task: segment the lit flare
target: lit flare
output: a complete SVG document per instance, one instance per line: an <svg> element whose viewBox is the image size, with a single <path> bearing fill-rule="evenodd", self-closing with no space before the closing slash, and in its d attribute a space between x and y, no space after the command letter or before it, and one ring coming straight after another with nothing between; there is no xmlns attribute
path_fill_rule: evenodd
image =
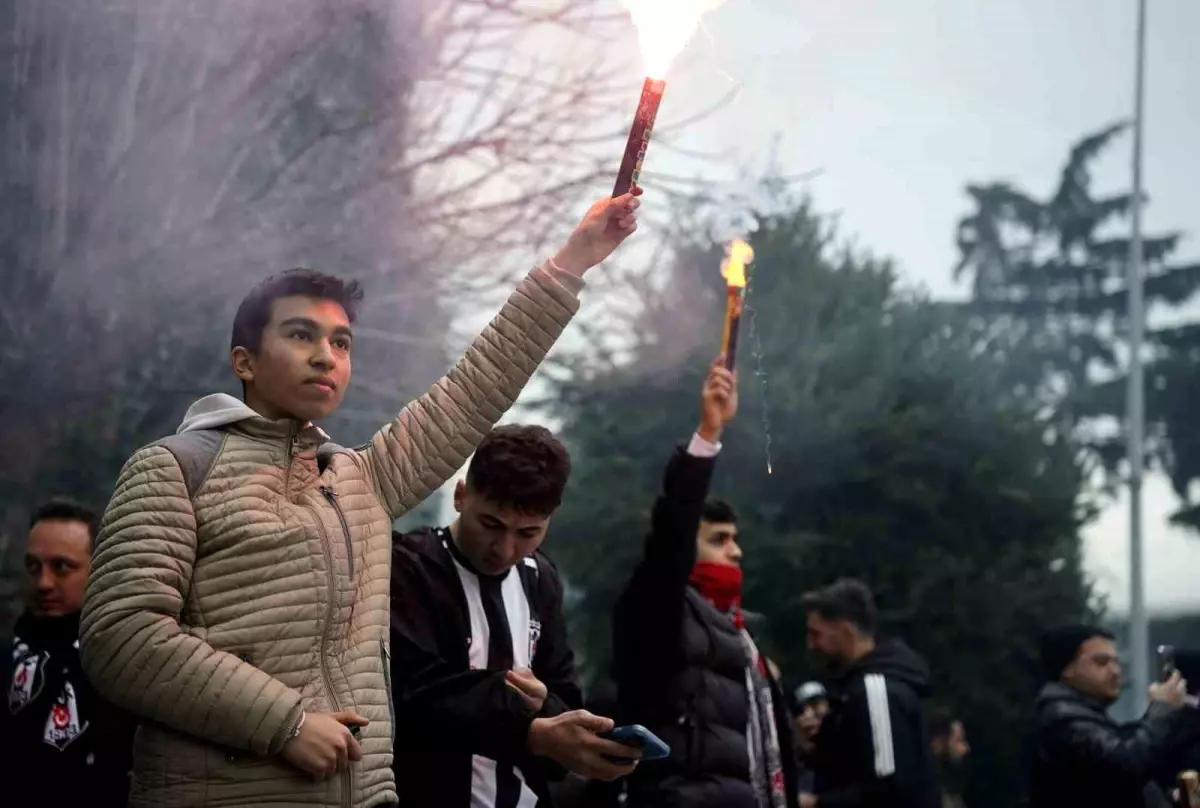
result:
<svg viewBox="0 0 1200 808"><path fill-rule="evenodd" d="M727 284L727 299L721 347L727 369L735 370L738 335L744 300L746 281L746 266L753 260L754 252L748 243L739 239L731 242L727 247L726 256L721 265L721 273Z"/></svg>
<svg viewBox="0 0 1200 808"><path fill-rule="evenodd" d="M629 13L637 30L647 75L652 78L663 79L671 63L684 49L699 25L701 18L708 12L720 5L724 0L619 0Z"/></svg>
<svg viewBox="0 0 1200 808"><path fill-rule="evenodd" d="M726 248L726 256L721 265L721 275L726 280L727 286L737 288L746 288L746 266L754 260L754 251L746 241L738 239L731 242Z"/></svg>

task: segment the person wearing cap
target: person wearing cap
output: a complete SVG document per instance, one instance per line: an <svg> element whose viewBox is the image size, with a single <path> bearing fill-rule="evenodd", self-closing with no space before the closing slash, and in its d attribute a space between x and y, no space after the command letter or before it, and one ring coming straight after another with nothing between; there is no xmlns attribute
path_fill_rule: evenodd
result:
<svg viewBox="0 0 1200 808"><path fill-rule="evenodd" d="M827 691L821 683L816 681L807 681L793 690L791 707L794 718L794 727L796 758L797 784L799 794L815 794L815 772L812 768L822 721L829 711L829 704Z"/></svg>
<svg viewBox="0 0 1200 808"><path fill-rule="evenodd" d="M1187 685L1178 672L1149 687L1149 707L1141 720L1122 727L1109 717L1107 710L1119 697L1124 679L1113 635L1096 626L1075 625L1054 629L1043 638L1042 657L1047 682L1035 702L1035 744L1030 808L1060 808L1068 805L1137 808L1166 805L1166 797L1153 780L1160 761L1183 740L1187 723L1184 705Z"/></svg>

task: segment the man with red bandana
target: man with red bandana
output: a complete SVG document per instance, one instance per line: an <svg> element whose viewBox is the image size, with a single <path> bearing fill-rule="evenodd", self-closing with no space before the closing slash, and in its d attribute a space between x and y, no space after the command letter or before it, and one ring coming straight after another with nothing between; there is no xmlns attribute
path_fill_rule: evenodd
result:
<svg viewBox="0 0 1200 808"><path fill-rule="evenodd" d="M790 724L782 692L744 625L741 607L742 573L736 514L727 503L706 500L724 426L735 416L738 402L735 378L719 356L710 367L701 395L700 424L686 447L677 451L668 464L641 561L617 602L614 617L614 671L619 691L622 723L644 724L671 747L670 759L639 767L630 778L628 806L686 805L690 808L790 808L796 804Z"/></svg>

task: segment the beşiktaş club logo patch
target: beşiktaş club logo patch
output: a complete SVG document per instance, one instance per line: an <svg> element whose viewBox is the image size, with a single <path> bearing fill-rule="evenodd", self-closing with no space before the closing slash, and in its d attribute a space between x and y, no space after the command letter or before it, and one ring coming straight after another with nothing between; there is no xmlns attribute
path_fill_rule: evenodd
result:
<svg viewBox="0 0 1200 808"><path fill-rule="evenodd" d="M8 695L8 706L11 714L16 714L39 696L44 685L45 674L44 673L45 665L49 658L49 652L32 652L26 644L18 642L13 650L14 664L13 673Z"/></svg>
<svg viewBox="0 0 1200 808"><path fill-rule="evenodd" d="M539 620L530 619L529 624L529 663L531 667L536 656L537 647L542 631L542 626Z"/></svg>
<svg viewBox="0 0 1200 808"><path fill-rule="evenodd" d="M70 682L65 682L62 690L51 709L47 719L43 736L44 742L63 750L89 727L88 721L81 724L74 687Z"/></svg>

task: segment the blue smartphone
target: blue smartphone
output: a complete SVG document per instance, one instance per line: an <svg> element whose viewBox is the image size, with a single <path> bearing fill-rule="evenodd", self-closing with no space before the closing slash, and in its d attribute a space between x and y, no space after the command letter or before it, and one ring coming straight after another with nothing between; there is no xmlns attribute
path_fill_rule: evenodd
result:
<svg viewBox="0 0 1200 808"><path fill-rule="evenodd" d="M615 728L607 733L603 733L601 737L641 749L642 755L641 760L654 760L666 758L670 753L670 747L642 725L629 725ZM621 764L634 762L628 758L610 758L613 762Z"/></svg>

